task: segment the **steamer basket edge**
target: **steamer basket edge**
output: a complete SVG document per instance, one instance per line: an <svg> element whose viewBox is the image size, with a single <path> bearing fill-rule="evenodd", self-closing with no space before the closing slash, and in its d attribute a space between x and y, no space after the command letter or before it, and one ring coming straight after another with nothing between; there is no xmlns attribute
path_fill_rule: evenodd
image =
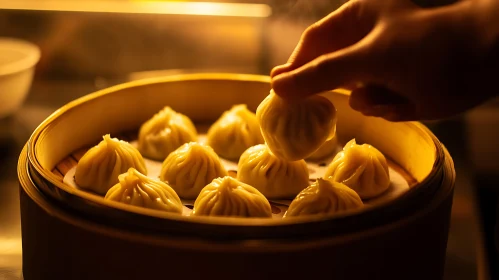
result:
<svg viewBox="0 0 499 280"><path fill-rule="evenodd" d="M266 76L242 75L222 74L214 73L212 74L191 74L175 76L163 78L156 78L138 81L119 85L90 94L74 101L61 108L43 122L37 129L29 141L29 158L31 165L30 167L35 171L33 175L39 174L42 178L40 179L48 181L48 183L57 187L57 181L50 177L51 174L47 174L37 163L36 157L32 145L36 139L36 132L41 130L49 123L65 112L81 104L90 100L93 100L101 96L118 91L124 88L130 88L136 86L146 85L151 83L178 82L179 80L186 81L194 81L202 79L210 80L218 80L222 79L227 80L235 80L240 81L241 79L246 82L250 82L254 81L261 83L268 84L269 78ZM442 151L438 141L424 126L418 123L411 123L408 124L429 134L435 144L436 153L441 153ZM442 166L435 166L435 170L432 170L432 176L428 176L425 180L431 180L441 167ZM339 94L347 95L349 93L345 91L340 91ZM441 165L442 162L435 161L435 165ZM238 224L238 221L230 222L233 223ZM295 220L295 224L301 221ZM171 219L173 217L167 217Z"/></svg>

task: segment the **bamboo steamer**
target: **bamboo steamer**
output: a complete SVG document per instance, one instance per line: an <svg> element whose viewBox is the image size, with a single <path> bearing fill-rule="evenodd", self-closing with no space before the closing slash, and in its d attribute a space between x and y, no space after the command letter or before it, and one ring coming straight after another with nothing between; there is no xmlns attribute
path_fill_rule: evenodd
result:
<svg viewBox="0 0 499 280"><path fill-rule="evenodd" d="M233 104L245 103L253 111L269 92L269 78L264 76L224 74L190 74L137 81L117 86L91 94L67 104L48 118L36 129L20 156L18 168L20 184L23 245L23 271L25 279L141 279L181 277L187 279L275 279L320 278L332 279L442 279L455 175L452 159L438 139L420 123L391 123L382 119L362 116L348 107L348 92L336 91L325 94L338 108L338 139L355 139L372 144L419 182L399 198L371 208L339 215L288 219L250 219L187 217L139 208L131 209L122 204L109 201L63 184L61 175L54 171L58 163L79 149L96 144L103 134L136 130L141 124L166 105L188 116L196 123L211 123Z"/></svg>

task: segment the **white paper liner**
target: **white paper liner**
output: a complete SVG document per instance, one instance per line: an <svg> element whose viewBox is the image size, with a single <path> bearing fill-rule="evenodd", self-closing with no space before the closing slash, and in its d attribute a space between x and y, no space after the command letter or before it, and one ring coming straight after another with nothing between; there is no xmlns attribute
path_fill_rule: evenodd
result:
<svg viewBox="0 0 499 280"><path fill-rule="evenodd" d="M389 174L391 182L389 189L379 196L368 200L363 200L365 208L381 204L388 201L395 199L407 191L410 187L406 179L399 173L390 167L389 168ZM341 151L341 146L338 146L337 151L330 156L317 162L307 162L309 169L309 178L312 180L323 177L327 168L327 166L332 160L337 152ZM270 200L273 210L273 218L282 218L292 200ZM162 166L162 162L152 160L144 158L146 166L148 172L147 176L156 180L160 180L159 178ZM74 175L76 170L76 166L73 166L65 175L63 181L66 184L73 187L78 188L78 187L74 179ZM189 200L181 199L183 205L183 210L182 215L189 216L192 211L192 207L194 204L194 200ZM234 162L221 158L221 162L227 171L233 170L237 171L237 162ZM198 142L202 143L206 143L206 135L199 135ZM135 147L137 147L137 141L132 141L131 144Z"/></svg>

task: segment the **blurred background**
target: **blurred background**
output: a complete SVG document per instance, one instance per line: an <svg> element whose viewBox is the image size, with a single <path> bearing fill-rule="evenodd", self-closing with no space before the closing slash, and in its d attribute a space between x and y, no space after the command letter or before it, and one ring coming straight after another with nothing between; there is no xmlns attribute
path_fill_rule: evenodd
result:
<svg viewBox="0 0 499 280"><path fill-rule="evenodd" d="M102 88L126 81L150 77L193 72L217 72L246 73L267 75L272 67L285 62L306 27L339 7L344 0L224 0L197 2L187 1L74 0L0 0L0 37L18 38L36 44L41 52L34 79L24 104L11 115L0 119L0 273L0 279L19 279L21 267L20 221L16 167L18 155L33 130L50 114L69 101ZM498 260L493 241L494 228L497 211L499 156L499 102L493 101L457 118L427 124L448 148L455 161L458 180L455 193L445 275L445 279L499 279L497 272ZM441 5L452 1L434 1L418 0L419 5L428 6ZM0 95L11 94L5 90Z"/></svg>

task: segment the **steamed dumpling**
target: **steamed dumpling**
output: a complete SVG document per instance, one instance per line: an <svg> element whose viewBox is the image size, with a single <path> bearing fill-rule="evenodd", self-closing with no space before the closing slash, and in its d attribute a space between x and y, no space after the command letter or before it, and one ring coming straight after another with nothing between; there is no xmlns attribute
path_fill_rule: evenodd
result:
<svg viewBox="0 0 499 280"><path fill-rule="evenodd" d="M185 143L197 140L197 132L195 127L191 120L186 116L176 112L167 106L142 125L139 131L138 144L138 149L145 157L157 160L163 160L173 151Z"/></svg>
<svg viewBox="0 0 499 280"><path fill-rule="evenodd" d="M195 199L203 187L210 183L213 179L226 176L227 172L221 162L218 156L211 147L195 142L191 142L183 145L169 155L163 163L160 175L160 179L168 183L177 193L181 198L188 199Z"/></svg>
<svg viewBox="0 0 499 280"><path fill-rule="evenodd" d="M308 186L309 180L309 174L307 165L304 160L294 161L287 161L279 158L272 154L266 145L262 144L251 147L241 155L238 165L237 179L256 188L269 199L290 199L296 196L302 190Z"/></svg>
<svg viewBox="0 0 499 280"><path fill-rule="evenodd" d="M112 138L107 134L100 143L87 151L78 163L75 173L75 182L81 188L93 191L94 192L103 195L114 185L118 182L118 175L122 174L132 167L136 169L140 172L146 174L147 172L144 160L139 151L127 142Z"/></svg>
<svg viewBox="0 0 499 280"><path fill-rule="evenodd" d="M194 207L191 215L198 216L226 216L249 217L271 217L272 213L270 204L266 197L255 188L247 184L241 182L227 175L226 177L214 179L212 182L202 189L194 204Z"/></svg>
<svg viewBox="0 0 499 280"><path fill-rule="evenodd" d="M127 173L122 174L118 176L119 183L113 186L106 194L105 199L116 201L131 205L181 214L183 209L183 207L180 199L173 189L165 183L160 181L149 178L133 168L130 168Z"/></svg>
<svg viewBox="0 0 499 280"><path fill-rule="evenodd" d="M224 158L237 160L244 151L250 147L255 145L264 143L255 114L248 110L246 104L234 105L230 110L223 113L222 115L210 128L207 135L207 144L214 149L217 154Z"/></svg>
<svg viewBox="0 0 499 280"><path fill-rule="evenodd" d="M333 138L325 142L320 148L307 158L307 160L315 161L323 159L329 156L332 156L337 149L338 143L338 141L336 135Z"/></svg>
<svg viewBox="0 0 499 280"><path fill-rule="evenodd" d="M358 208L363 206L363 202L356 192L343 184L319 178L313 184L301 191L291 203L284 217L297 216L324 214L331 214Z"/></svg>
<svg viewBox="0 0 499 280"><path fill-rule="evenodd" d="M336 123L336 110L332 103L325 97L318 95L311 96L304 99L296 100L285 100L272 92L265 98L258 107L256 114L264 138L266 143L274 154L280 158L293 161L307 158L322 146L325 142L333 137L335 133Z"/></svg>
<svg viewBox="0 0 499 280"><path fill-rule="evenodd" d="M372 146L367 144L357 145L355 139L351 139L345 146L342 152L338 153L328 167L325 173L325 177L331 176L333 181L340 182L346 185L356 191L362 199L366 199L375 197L386 191L390 185L389 171L387 161L383 154Z"/></svg>

